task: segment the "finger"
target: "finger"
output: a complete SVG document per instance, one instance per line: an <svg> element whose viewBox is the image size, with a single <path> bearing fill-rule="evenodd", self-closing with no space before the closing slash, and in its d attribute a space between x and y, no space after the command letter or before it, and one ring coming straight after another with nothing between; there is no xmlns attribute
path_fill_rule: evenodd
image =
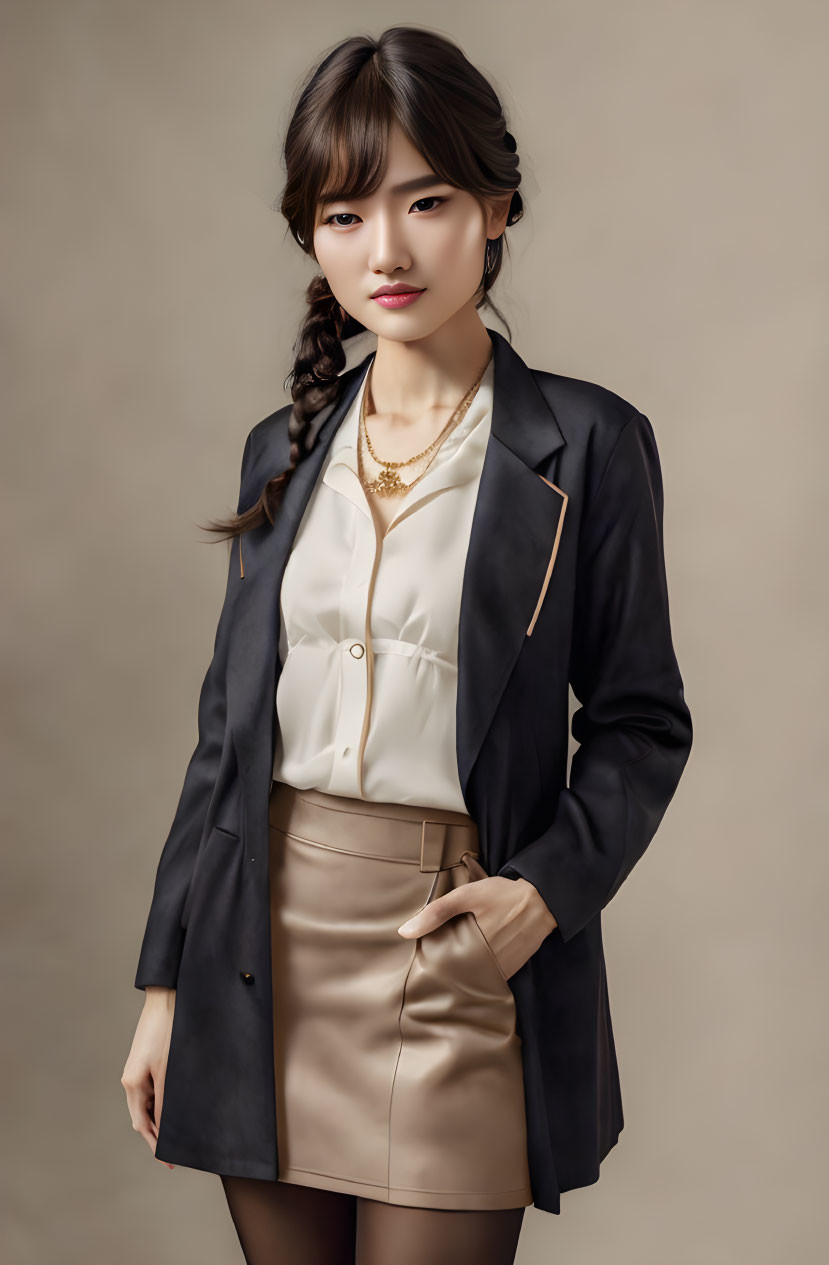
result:
<svg viewBox="0 0 829 1265"><path fill-rule="evenodd" d="M398 933L405 937L417 937L435 929L451 917L468 908L465 888L459 888L444 895L433 901L398 928Z"/></svg>
<svg viewBox="0 0 829 1265"><path fill-rule="evenodd" d="M145 1085L127 1087L127 1095L132 1125L133 1129L143 1137L154 1152L156 1140L154 1123L151 1116L150 1105L152 1101L151 1090L149 1098Z"/></svg>
<svg viewBox="0 0 829 1265"><path fill-rule="evenodd" d="M163 1111L164 1083L164 1077L155 1076L154 1081L155 1088L152 1109L152 1115L155 1133L157 1138Z"/></svg>
<svg viewBox="0 0 829 1265"><path fill-rule="evenodd" d="M152 1094L145 1100L144 1107L144 1123L152 1137L157 1141L158 1129L156 1119L155 1102L155 1098Z"/></svg>
<svg viewBox="0 0 829 1265"><path fill-rule="evenodd" d="M155 1098L152 1078L148 1072L139 1083L128 1082L122 1079L126 1094L133 1129L144 1138L154 1155L157 1143L158 1131L155 1119ZM170 1169L175 1168L172 1164L159 1160L167 1164Z"/></svg>
<svg viewBox="0 0 829 1265"><path fill-rule="evenodd" d="M145 1120L146 1130L144 1134L154 1154L156 1153L162 1108L163 1092L163 1080L155 1076L153 1093L145 1102ZM175 1166L168 1162L158 1159L158 1163L164 1163L171 1171Z"/></svg>

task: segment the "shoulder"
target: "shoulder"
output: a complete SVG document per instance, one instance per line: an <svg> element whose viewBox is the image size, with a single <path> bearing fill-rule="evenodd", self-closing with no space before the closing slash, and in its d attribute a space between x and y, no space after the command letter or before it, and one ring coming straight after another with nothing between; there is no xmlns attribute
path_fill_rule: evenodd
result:
<svg viewBox="0 0 829 1265"><path fill-rule="evenodd" d="M264 451L271 450L281 442L288 443L288 424L292 410L292 404L288 403L270 414L255 424L250 431L248 437L252 455L256 456Z"/></svg>
<svg viewBox="0 0 829 1265"><path fill-rule="evenodd" d="M651 462L658 463L655 437L649 418L631 401L608 387L596 382L545 370L533 369L532 373L537 386L553 413L566 442L571 459L583 466L586 490L595 489L609 465L611 457L616 454L616 464L623 462L629 453L635 462L644 455Z"/></svg>
<svg viewBox="0 0 829 1265"><path fill-rule="evenodd" d="M613 390L596 382L534 368L532 373L538 387L553 412L566 440L573 443L591 444L600 448L612 448L629 421L639 413L637 406Z"/></svg>
<svg viewBox="0 0 829 1265"><path fill-rule="evenodd" d="M270 473L265 477L272 477L275 465L281 461L283 466L288 465L290 444L288 425L292 410L292 404L288 403L257 422L251 429L246 437L242 472L252 475L268 469Z"/></svg>

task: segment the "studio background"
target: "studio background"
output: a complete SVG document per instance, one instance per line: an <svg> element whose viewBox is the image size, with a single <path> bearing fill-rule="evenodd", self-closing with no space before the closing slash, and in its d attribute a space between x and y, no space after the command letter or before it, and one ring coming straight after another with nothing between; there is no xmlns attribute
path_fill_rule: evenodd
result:
<svg viewBox="0 0 829 1265"><path fill-rule="evenodd" d="M825 163L827 8L809 0L576 0L484 6L473 1L288 5L257 0L4 0L2 83L4 649L3 839L0 896L4 1030L2 1259L16 1265L227 1263L242 1260L217 1176L159 1164L131 1125L120 1079L144 995L132 986L155 870L196 738L196 708L225 586L227 545L209 542L197 525L234 509L242 447L250 427L290 399L283 387L313 265L293 244L274 205L283 179L278 155L294 92L309 67L340 38L410 21L453 37L499 91L520 153L525 218L506 233L511 252L492 295L510 323L515 347L530 366L596 381L625 397L653 421L665 485L665 541L674 641L696 730L692 757L653 844L602 918L626 1125L595 1186L565 1193L560 1217L528 1209L517 1262L634 1265L817 1265L826 1236L827 1016L825 1004L826 804L826 499L827 167Z"/></svg>

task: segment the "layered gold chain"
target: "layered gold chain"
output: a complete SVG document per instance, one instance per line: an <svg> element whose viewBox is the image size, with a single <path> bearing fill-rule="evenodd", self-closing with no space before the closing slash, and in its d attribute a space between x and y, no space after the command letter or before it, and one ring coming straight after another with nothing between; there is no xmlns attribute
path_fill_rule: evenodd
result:
<svg viewBox="0 0 829 1265"><path fill-rule="evenodd" d="M421 479L429 468L441 444L460 423L468 410L489 364L489 358L486 365L454 411L445 426L432 443L420 452L403 461L386 461L377 455L371 443L366 424L368 408L371 391L371 369L363 395L359 423L359 438L364 440L369 453L374 461L383 468L376 479L368 479L365 475L361 444L358 439L358 463L359 477L366 492L381 496L390 496L404 493ZM427 457L431 453L431 457L421 472L409 483L403 482L397 471Z"/></svg>

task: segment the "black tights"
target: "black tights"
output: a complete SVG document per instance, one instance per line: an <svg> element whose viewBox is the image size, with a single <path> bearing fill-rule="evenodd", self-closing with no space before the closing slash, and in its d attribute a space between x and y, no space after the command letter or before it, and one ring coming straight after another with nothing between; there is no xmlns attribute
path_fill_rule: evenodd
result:
<svg viewBox="0 0 829 1265"><path fill-rule="evenodd" d="M231 1215L247 1265L483 1265L513 1265L524 1212L524 1207L495 1210L447 1210L396 1205L347 1194L287 1183L221 1175L221 1179Z"/></svg>

